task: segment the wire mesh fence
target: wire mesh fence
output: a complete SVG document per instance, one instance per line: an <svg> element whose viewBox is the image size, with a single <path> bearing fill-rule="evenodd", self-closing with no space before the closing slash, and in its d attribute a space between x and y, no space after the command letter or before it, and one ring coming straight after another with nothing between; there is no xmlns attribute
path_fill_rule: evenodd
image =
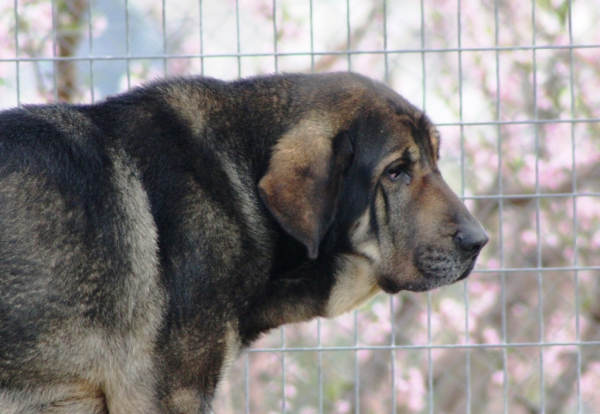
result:
<svg viewBox="0 0 600 414"><path fill-rule="evenodd" d="M157 77L199 73L227 80L260 73L353 70L385 82L426 111L439 126L443 139L441 168L446 178L487 230L491 238L473 275L466 281L428 293L402 293L394 297L380 295L356 312L334 319L284 327L267 335L239 358L221 387L213 410L218 413L397 413L600 413L600 93L600 10L594 0L437 0L433 1L349 0L93 0L3 0L0 4L0 107L56 101L92 102Z"/></svg>

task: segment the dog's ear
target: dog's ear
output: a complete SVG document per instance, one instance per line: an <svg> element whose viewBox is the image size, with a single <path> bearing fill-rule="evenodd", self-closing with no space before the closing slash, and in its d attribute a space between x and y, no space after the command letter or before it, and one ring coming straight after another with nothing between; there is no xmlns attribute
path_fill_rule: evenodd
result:
<svg viewBox="0 0 600 414"><path fill-rule="evenodd" d="M343 173L349 164L352 154L351 144L345 133L335 134L334 129L325 121L310 120L302 122L284 135L274 147L267 172L259 183L259 191L261 198L283 229L307 247L309 258L313 259L317 257L320 244L335 215Z"/></svg>

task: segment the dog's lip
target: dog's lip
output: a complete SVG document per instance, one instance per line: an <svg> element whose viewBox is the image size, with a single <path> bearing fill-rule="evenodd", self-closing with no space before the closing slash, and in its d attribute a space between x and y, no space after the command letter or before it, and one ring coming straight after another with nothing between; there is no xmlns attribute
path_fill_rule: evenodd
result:
<svg viewBox="0 0 600 414"><path fill-rule="evenodd" d="M477 256L478 255L474 255L470 260L472 261L470 263L465 270L456 280L456 282L466 279L471 273L474 268L476 262Z"/></svg>
<svg viewBox="0 0 600 414"><path fill-rule="evenodd" d="M432 286L427 280L443 279L443 277L438 274L426 274L428 275L423 275L425 280L409 282L401 281L397 278L390 276L379 276L377 279L378 286L385 292L389 294L396 294L403 290L415 292L421 292L428 291L438 286ZM455 279L450 279L441 285L440 286L449 285L465 279L470 275L476 263L477 255L476 255L470 259L463 272Z"/></svg>
<svg viewBox="0 0 600 414"><path fill-rule="evenodd" d="M427 283L419 282L409 282L401 281L396 278L389 276L380 276L377 280L378 285L385 293L390 294L396 294L403 290L415 292L421 292L431 290L431 287Z"/></svg>
<svg viewBox="0 0 600 414"><path fill-rule="evenodd" d="M403 288L402 283L392 277L388 276L381 276L377 278L377 283L380 288L386 293L391 294L396 294L400 292Z"/></svg>

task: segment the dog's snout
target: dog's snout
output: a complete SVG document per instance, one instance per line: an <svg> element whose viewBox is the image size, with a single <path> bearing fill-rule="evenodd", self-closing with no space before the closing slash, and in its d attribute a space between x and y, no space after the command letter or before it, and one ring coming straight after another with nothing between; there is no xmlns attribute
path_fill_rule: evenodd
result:
<svg viewBox="0 0 600 414"><path fill-rule="evenodd" d="M487 235L480 225L477 223L469 223L469 224L461 226L454 237L455 241L460 248L466 252L473 254L479 253L489 240Z"/></svg>

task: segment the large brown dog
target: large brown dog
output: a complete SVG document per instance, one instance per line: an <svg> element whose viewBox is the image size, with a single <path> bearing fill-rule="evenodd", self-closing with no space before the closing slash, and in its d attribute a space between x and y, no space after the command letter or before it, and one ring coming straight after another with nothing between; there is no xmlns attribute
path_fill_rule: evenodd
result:
<svg viewBox="0 0 600 414"><path fill-rule="evenodd" d="M351 310L378 292L425 291L467 277L488 237L443 180L437 167L439 134L423 113L387 87L355 74L337 74L268 76L230 82L204 78L178 79L158 82L92 105L29 106L0 113L0 413L206 413L218 382L232 359L263 332L285 323L305 321L318 316L332 317Z"/></svg>

